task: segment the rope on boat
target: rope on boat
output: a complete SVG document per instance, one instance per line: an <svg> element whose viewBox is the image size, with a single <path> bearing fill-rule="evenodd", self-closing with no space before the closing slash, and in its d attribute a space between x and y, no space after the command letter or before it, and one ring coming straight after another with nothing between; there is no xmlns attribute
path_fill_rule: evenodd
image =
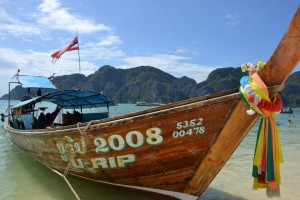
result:
<svg viewBox="0 0 300 200"><path fill-rule="evenodd" d="M71 154L70 160L63 174L56 170L51 168L51 167L40 161L33 156L29 154L29 153L24 150L11 139L11 138L4 135L4 136L17 146L26 154L33 158L33 159L37 161L51 170L55 173L62 177L65 181L73 193L77 200L80 200L80 198L79 196L74 189L71 184L66 177L70 168L71 164L75 157L77 152L76 149L76 147L74 151L71 151L72 156ZM78 129L81 134L81 138L80 142L82 143L83 140L86 139L87 136L86 135L87 130L89 129L93 122L94 121L90 121L86 126L82 132L79 126L80 122L78 122L77 127Z"/></svg>
<svg viewBox="0 0 300 200"><path fill-rule="evenodd" d="M18 147L20 147L18 148L24 152L22 153L24 153L32 158L38 162L45 166L49 169L51 170L60 176L63 177L63 178L66 182L67 184L70 188L73 193L78 200L80 200L80 199L76 192L73 188L69 181L67 180L66 176L61 173L60 172L56 170L51 168L51 167L40 161L30 154L23 149L17 144L10 138L10 137L4 136L8 139Z"/></svg>
<svg viewBox="0 0 300 200"><path fill-rule="evenodd" d="M81 133L81 137L80 141L82 144L82 141L86 139L87 135L86 137L86 132L91 125L93 121L90 121L87 125L83 131L82 132L79 126L80 122L77 123L77 127L80 133ZM71 164L75 157L77 152L76 149L76 147L74 151L71 151L71 155L72 154L70 158L69 162L64 172L64 176L67 176L69 170L71 166Z"/></svg>
<svg viewBox="0 0 300 200"><path fill-rule="evenodd" d="M56 170L51 168L51 167L42 162L38 160L34 157L25 151L18 145L9 137L6 136L7 140L8 139L17 146L26 154L33 158L35 160L42 164L63 178L73 193L77 200L80 200L80 198L67 178L67 176L71 166L71 164L75 157L77 152L76 149L76 147L74 151L71 151L72 156L71 154L70 160L63 174ZM85 139L86 139L86 133L88 129L89 129L93 122L94 121L90 121L86 126L82 132L79 126L80 122L78 122L77 127L81 135L80 143L81 142Z"/></svg>
<svg viewBox="0 0 300 200"><path fill-rule="evenodd" d="M75 196L78 200L80 200L80 198L74 189L69 181L68 182L67 175L69 170L71 166L72 161L74 160L77 152L76 147L74 151L71 151L71 154L69 162L63 174L53 169L51 170L53 171L62 177L64 177L63 178ZM79 125L81 123L79 122L77 123L77 127L81 135L80 143L83 143L81 142L87 138L86 133L89 128L93 122L94 121L90 121L84 129L82 132Z"/></svg>

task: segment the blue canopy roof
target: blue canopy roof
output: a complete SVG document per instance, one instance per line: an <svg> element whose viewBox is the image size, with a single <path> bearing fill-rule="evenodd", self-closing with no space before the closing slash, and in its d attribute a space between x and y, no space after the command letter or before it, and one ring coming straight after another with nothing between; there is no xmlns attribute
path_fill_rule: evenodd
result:
<svg viewBox="0 0 300 200"><path fill-rule="evenodd" d="M12 107L10 108L15 108L23 106L30 103L45 101L54 103L63 108L82 108L103 107L114 106L115 104L114 102L104 95L94 92L90 91L78 90L57 90L52 92L51 92L39 97L38 97L28 100L20 102Z"/></svg>
<svg viewBox="0 0 300 200"><path fill-rule="evenodd" d="M37 98L33 98L28 100L22 101L15 105L10 107L11 108L15 108L23 106L35 101L40 97L35 97Z"/></svg>
<svg viewBox="0 0 300 200"><path fill-rule="evenodd" d="M48 78L40 76L33 76L23 75L19 75L19 81L21 84L23 88L37 88L52 89L56 89L56 88Z"/></svg>

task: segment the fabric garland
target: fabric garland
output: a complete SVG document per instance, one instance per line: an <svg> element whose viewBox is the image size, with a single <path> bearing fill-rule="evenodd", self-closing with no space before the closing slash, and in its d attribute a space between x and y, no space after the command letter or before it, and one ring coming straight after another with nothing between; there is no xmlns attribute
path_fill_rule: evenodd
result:
<svg viewBox="0 0 300 200"><path fill-rule="evenodd" d="M274 112L280 112L282 107L282 102L278 93L271 102L268 90L266 86L257 73L262 70L265 63L259 62L256 66L252 64L243 64L241 67L244 72L248 71L250 76L245 76L241 78L240 96L250 108L247 112L250 116L256 113L262 116L258 131L256 145L254 155L252 176L254 177L253 188L256 190L260 188L267 188L267 194L269 197L276 196L280 196L280 191L279 184L281 183L280 172L280 164L283 163L283 158L280 143L280 139Z"/></svg>

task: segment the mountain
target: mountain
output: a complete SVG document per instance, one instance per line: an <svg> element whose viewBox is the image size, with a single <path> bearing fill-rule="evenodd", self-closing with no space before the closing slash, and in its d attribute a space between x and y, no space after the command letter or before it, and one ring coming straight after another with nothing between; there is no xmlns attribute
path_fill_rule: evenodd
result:
<svg viewBox="0 0 300 200"><path fill-rule="evenodd" d="M240 82L241 77L246 75L246 74L242 72L240 68L235 68L229 67L227 68L221 68L214 70L209 74L207 79L197 85L198 96L200 96L231 89L240 87Z"/></svg>
<svg viewBox="0 0 300 200"><path fill-rule="evenodd" d="M173 76L154 67L144 66L128 69L119 69L109 66L103 66L93 74L87 77L87 80L82 88L85 89L102 92L118 102L129 103L135 103L138 101L165 103L169 103L190 98L191 90L196 88L196 81L186 77L176 78Z"/></svg>
<svg viewBox="0 0 300 200"><path fill-rule="evenodd" d="M285 84L285 86L282 92L281 91L281 96L283 101L283 105L285 106L292 107L300 107L300 71L296 72L295 72L290 75Z"/></svg>
<svg viewBox="0 0 300 200"><path fill-rule="evenodd" d="M240 68L234 68L230 67L226 68L220 68L215 70L210 73L205 81L197 84L196 81L185 76L177 78L156 68L148 66L143 66L127 69L117 69L111 66L107 65L102 67L101 67L94 73L88 76L77 74L67 75L56 77L53 82L59 89L75 89L80 88L104 93L111 98L120 103L136 103L137 101L141 101L163 103L170 103L195 97L236 88L240 85L239 81L241 77L247 75L246 73L242 73ZM295 72L290 76L286 82L285 88L282 92L282 98L285 106L295 107L300 105L300 72ZM26 95L26 90L17 85L11 92L12 99L20 99ZM8 95L3 95L1 99L8 99ZM48 92L51 90L43 90L43 94ZM36 90L32 89L30 90L36 94Z"/></svg>

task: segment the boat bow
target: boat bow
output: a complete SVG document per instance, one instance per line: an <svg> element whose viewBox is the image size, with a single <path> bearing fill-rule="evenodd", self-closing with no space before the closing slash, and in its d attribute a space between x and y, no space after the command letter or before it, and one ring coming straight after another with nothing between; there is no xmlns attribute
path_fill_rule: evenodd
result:
<svg viewBox="0 0 300 200"><path fill-rule="evenodd" d="M190 194L197 196L201 195L228 160L234 151L239 145L243 139L247 134L258 118L258 115L251 116L246 114L248 107L241 99L234 109L232 113L219 136L199 166L194 176L185 188L184 192ZM266 64L260 75L262 79L268 87L274 86L271 94L270 95L271 97L282 88L284 83L298 63L300 58L300 6L299 6L286 32L275 51Z"/></svg>

